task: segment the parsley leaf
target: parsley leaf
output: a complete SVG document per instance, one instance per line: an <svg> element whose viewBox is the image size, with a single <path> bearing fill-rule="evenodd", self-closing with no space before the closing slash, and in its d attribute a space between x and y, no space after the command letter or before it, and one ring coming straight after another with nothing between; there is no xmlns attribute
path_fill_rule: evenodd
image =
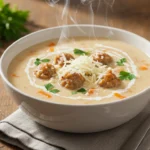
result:
<svg viewBox="0 0 150 150"><path fill-rule="evenodd" d="M47 90L50 90L54 88L54 87L51 83L47 83L49 84L44 85Z"/></svg>
<svg viewBox="0 0 150 150"><path fill-rule="evenodd" d="M49 59L43 59L40 61L45 62L49 62L51 60Z"/></svg>
<svg viewBox="0 0 150 150"><path fill-rule="evenodd" d="M86 89L82 88L76 91L73 91L72 94L75 94L80 93L84 94L88 91Z"/></svg>
<svg viewBox="0 0 150 150"><path fill-rule="evenodd" d="M124 63L127 62L126 58L124 58L120 59L120 60L116 62L118 66L124 66Z"/></svg>
<svg viewBox="0 0 150 150"><path fill-rule="evenodd" d="M0 0L0 43L2 43L4 41L8 42L6 41L16 40L22 36L29 31L27 29L25 26L25 22L26 24L29 14L29 12L27 11L22 11L15 8L11 8L9 4L4 4L4 0Z"/></svg>
<svg viewBox="0 0 150 150"><path fill-rule="evenodd" d="M36 61L40 61L40 59L38 58L36 58Z"/></svg>
<svg viewBox="0 0 150 150"><path fill-rule="evenodd" d="M56 93L61 92L57 89L53 89L48 91L51 91L49 92Z"/></svg>
<svg viewBox="0 0 150 150"><path fill-rule="evenodd" d="M87 92L84 88L80 88L82 89L77 90L77 92L85 94Z"/></svg>
<svg viewBox="0 0 150 150"><path fill-rule="evenodd" d="M37 66L42 63L40 61L36 61L33 63Z"/></svg>
<svg viewBox="0 0 150 150"><path fill-rule="evenodd" d="M120 80L131 80L137 77L135 75L125 71L121 71L119 75L121 76L119 76Z"/></svg>
<svg viewBox="0 0 150 150"><path fill-rule="evenodd" d="M51 60L49 59L42 59L42 60L38 58L37 58L35 62L34 63L37 67L40 63L41 65L41 62L49 62Z"/></svg>
<svg viewBox="0 0 150 150"><path fill-rule="evenodd" d="M47 83L49 84L44 85L47 91L51 92L52 93L56 93L61 92L57 89L54 89L54 87L51 83Z"/></svg>
<svg viewBox="0 0 150 150"><path fill-rule="evenodd" d="M89 52L86 52L82 50L78 49L74 49L74 54L79 55L89 55Z"/></svg>
<svg viewBox="0 0 150 150"><path fill-rule="evenodd" d="M38 57L34 63L37 67L40 63L41 65L41 63L39 58Z"/></svg>

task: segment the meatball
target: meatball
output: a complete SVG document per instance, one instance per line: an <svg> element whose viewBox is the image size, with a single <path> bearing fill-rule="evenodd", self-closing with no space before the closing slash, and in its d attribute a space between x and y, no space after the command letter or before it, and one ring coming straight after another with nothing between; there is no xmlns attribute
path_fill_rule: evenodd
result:
<svg viewBox="0 0 150 150"><path fill-rule="evenodd" d="M52 64L48 63L43 63L45 64L40 64L34 72L34 73L37 78L44 79L50 79L55 73L56 75L56 70L54 66Z"/></svg>
<svg viewBox="0 0 150 150"><path fill-rule="evenodd" d="M62 76L60 84L64 87L71 90L74 90L82 87L85 80L83 76L81 74L77 73L68 73L70 72L67 73L63 76Z"/></svg>
<svg viewBox="0 0 150 150"><path fill-rule="evenodd" d="M62 67L64 64L64 59L65 59L68 61L74 59L74 58L71 54L67 53L63 53L61 54L56 56L55 60L55 64L57 64ZM64 57L65 57L66 58L64 58Z"/></svg>
<svg viewBox="0 0 150 150"><path fill-rule="evenodd" d="M95 53L93 56L93 60L96 61L97 61L106 65L112 62L113 60L111 56L105 53L102 53L98 52L100 53Z"/></svg>
<svg viewBox="0 0 150 150"><path fill-rule="evenodd" d="M100 80L99 86L106 88L113 88L117 87L121 85L121 80L120 79L116 77L116 75L111 72L113 71L109 71L105 76L104 75L101 81Z"/></svg>

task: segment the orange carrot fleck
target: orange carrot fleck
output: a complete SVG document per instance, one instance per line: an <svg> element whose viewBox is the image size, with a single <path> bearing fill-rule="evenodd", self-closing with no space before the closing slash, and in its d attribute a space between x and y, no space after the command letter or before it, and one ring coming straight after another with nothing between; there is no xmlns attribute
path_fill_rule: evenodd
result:
<svg viewBox="0 0 150 150"><path fill-rule="evenodd" d="M142 66L140 66L139 69L145 71L143 70L148 70L148 67L144 65Z"/></svg>
<svg viewBox="0 0 150 150"><path fill-rule="evenodd" d="M49 46L51 47L52 46L56 46L56 44L52 42L52 44L51 42Z"/></svg>
<svg viewBox="0 0 150 150"><path fill-rule="evenodd" d="M19 77L19 76L13 73L13 74L10 75L13 77Z"/></svg>
<svg viewBox="0 0 150 150"><path fill-rule="evenodd" d="M50 52L54 52L54 48L56 45L56 44L52 42L53 43L50 43L49 47L50 45Z"/></svg>
<svg viewBox="0 0 150 150"><path fill-rule="evenodd" d="M54 47L50 47L50 52L54 52Z"/></svg>
<svg viewBox="0 0 150 150"><path fill-rule="evenodd" d="M43 95L49 98L53 97L52 96L46 92L42 90L39 90L38 93Z"/></svg>
<svg viewBox="0 0 150 150"><path fill-rule="evenodd" d="M88 95L94 94L95 89L93 88L92 88L88 90Z"/></svg>
<svg viewBox="0 0 150 150"><path fill-rule="evenodd" d="M122 99L126 98L126 97L118 93L114 93L114 97L115 96L119 98Z"/></svg>

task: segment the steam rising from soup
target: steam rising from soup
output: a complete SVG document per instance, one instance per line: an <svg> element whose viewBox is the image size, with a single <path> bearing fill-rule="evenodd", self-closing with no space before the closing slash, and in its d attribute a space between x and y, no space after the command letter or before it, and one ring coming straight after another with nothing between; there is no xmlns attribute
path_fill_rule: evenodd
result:
<svg viewBox="0 0 150 150"><path fill-rule="evenodd" d="M98 24L100 25L104 25L109 26L108 19L108 9L112 9L115 2L115 0L79 0L75 1L67 0L62 1L58 0L45 0L50 6L51 7L53 8L55 17L57 21L57 25L60 26L64 26L62 29L60 36L60 37L57 44L60 44L64 41L68 39L72 39L73 42L76 42L75 38L69 36L70 32L68 27L67 26L68 24L72 24L76 25L77 29L81 32L87 36L87 33L78 26L80 24L88 24L93 25L89 31L88 36L89 34L88 38L95 37L96 40L97 38L94 28L92 27L95 25L95 21L100 18L98 16L97 18L94 16L98 15L97 16L101 15L100 9L104 9L105 15L104 20L103 20ZM80 12L84 10L87 15L87 17L85 18L81 18ZM110 30L107 36L107 37L111 37L113 33L111 30ZM63 9L60 9L62 8L58 5L64 5ZM71 10L73 9L74 11Z"/></svg>

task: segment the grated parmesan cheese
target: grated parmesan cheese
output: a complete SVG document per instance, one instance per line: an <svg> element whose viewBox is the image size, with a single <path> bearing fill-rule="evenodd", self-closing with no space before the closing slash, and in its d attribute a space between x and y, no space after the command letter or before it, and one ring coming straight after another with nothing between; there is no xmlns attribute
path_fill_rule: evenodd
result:
<svg viewBox="0 0 150 150"><path fill-rule="evenodd" d="M68 72L73 73L78 73L82 74L82 75L85 79L87 82L92 84L96 82L98 79L100 75L101 74L105 72L109 69L106 65L104 65L101 63L94 61L93 62L93 58L85 55L84 56L80 56L75 59L71 61L67 61L67 63L69 62L70 64L69 65L65 65L58 71L58 75L59 79Z"/></svg>

